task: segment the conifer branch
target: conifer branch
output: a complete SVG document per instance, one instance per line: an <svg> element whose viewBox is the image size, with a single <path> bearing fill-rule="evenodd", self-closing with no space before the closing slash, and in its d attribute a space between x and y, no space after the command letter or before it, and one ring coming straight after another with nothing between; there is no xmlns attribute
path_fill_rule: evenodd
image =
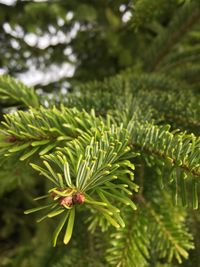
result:
<svg viewBox="0 0 200 267"><path fill-rule="evenodd" d="M200 13L199 4L194 2L190 4L192 5L184 5L171 21L170 25L162 35L159 35L148 52L148 54L145 61L145 66L148 66L146 70L152 71L156 70L159 66L160 62L164 59L171 49L188 31L198 20L200 16Z"/></svg>
<svg viewBox="0 0 200 267"><path fill-rule="evenodd" d="M200 45L198 44L194 46L190 46L192 45L187 43L185 44L184 45L184 49L183 51L179 51L178 47L176 52L175 50L174 52L169 54L163 61L163 65L160 70L162 72L171 72L169 71L179 66L184 63L192 63L197 62L199 61L200 53Z"/></svg>
<svg viewBox="0 0 200 267"><path fill-rule="evenodd" d="M0 101L4 103L9 103L6 105L21 105L21 104L28 108L31 107L38 108L40 104L38 95L36 94L34 89L25 85L21 82L14 79L9 76L5 75L1 75L0 78Z"/></svg>
<svg viewBox="0 0 200 267"><path fill-rule="evenodd" d="M54 63L62 65L63 55L73 63L75 70L73 77L64 77L65 65L61 72L55 68L55 77L50 77L50 84L40 84L40 92L6 75L0 76L0 98L2 122L0 128L0 174L1 222L5 223L0 236L3 246L3 254L0 259L3 264L25 266L29 256L31 267L45 266L54 267L72 266L89 267L176 267L186 258L188 266L197 267L199 258L198 222L200 218L194 211L199 206L200 174L200 98L199 94L200 52L200 34L199 30L200 8L199 0L134 0L121 3L109 0L109 5L90 1L86 1L77 5L72 1L57 1L51 4L24 2L9 6L1 4L4 23L1 36L6 41L2 45L2 70L16 76L34 64L40 68L53 66L48 70L54 72ZM24 219L21 215L26 208L25 214L37 213L41 215L36 222L44 221L43 226L34 224L35 216ZM43 49L39 36L48 33L50 45ZM59 243L70 244L67 249L61 244L58 249L51 249L49 245L49 237L53 229L52 245L55 246ZM30 42L28 32L34 32L34 39L38 39L38 48L33 45L25 45ZM65 31L75 32L63 39ZM7 239L9 250L5 259L4 252L7 248ZM194 238L189 233L187 225L191 228ZM196 252L189 252L196 244ZM39 174L46 179L36 179ZM18 16L12 17L16 9ZM37 196L32 200L32 194ZM32 257L30 251L35 251Z"/></svg>
<svg viewBox="0 0 200 267"><path fill-rule="evenodd" d="M112 266L127 267L140 267L147 266L148 262L149 254L148 248L150 244L149 245L149 240L147 224L147 217L140 213L139 214L135 214L128 212L130 213L126 213L126 227L118 230L110 235L110 239L111 239L109 248L107 250L107 258L108 263Z"/></svg>
<svg viewBox="0 0 200 267"><path fill-rule="evenodd" d="M21 153L25 151L25 154L21 154L21 161L37 153L43 155L49 152L61 143L68 142L84 134L89 133L94 129L103 123L100 119L96 118L92 111L91 114L84 111L81 112L76 109L68 109L63 106L59 109L55 108L47 109L41 106L38 110L34 109L31 109L27 112L21 111L11 114L4 115L5 122L4 120L2 123L4 127L1 130L2 135L1 136L0 151L3 156L6 152L7 156L20 152Z"/></svg>
<svg viewBox="0 0 200 267"><path fill-rule="evenodd" d="M26 214L50 208L51 212L46 213L41 219L57 216L63 213L67 213L63 217L58 228L55 233L54 238L54 245L56 245L58 235L68 220L68 225L74 222L74 215L69 212L73 209L79 204L83 204L90 209L95 210L99 213L112 225L117 228L125 226L123 220L119 214L120 210L115 206L117 202L127 206L135 210L136 206L129 196L133 194L128 188L137 191L138 187L133 182L133 174L134 166L129 159L138 155L133 153L128 146L128 132L120 127L112 126L106 131L104 127L92 137L88 139L84 136L69 143L67 147L61 148L54 154L47 155L42 157L45 168L35 164L31 164L32 167L47 178L55 186L49 192L50 204L26 211ZM71 228L67 227L67 236L63 242L67 244L71 237L72 233ZM69 221L72 215L72 222Z"/></svg>
<svg viewBox="0 0 200 267"><path fill-rule="evenodd" d="M166 2L165 0L154 0L150 1L146 0L141 0L137 1L137 0L133 2L133 16L130 22L131 26L132 26L136 29L144 27L147 23L147 25L151 23L153 19L154 19L161 14L160 13L164 16L166 12L172 8L173 7L175 8L177 5L176 1L172 1L170 0ZM161 8L162 6L162 10Z"/></svg>
<svg viewBox="0 0 200 267"><path fill-rule="evenodd" d="M125 210L125 217L126 227L118 229L117 231L111 234L111 238L110 245L107 251L107 260L112 266L130 267L135 266L133 267L147 266L150 262L151 253L154 253L155 258L162 259L167 258L167 262L172 262L175 258L180 264L183 258L188 258L188 251L194 248L191 235L189 234L184 222L185 218L185 214L182 210L177 218L176 213L176 209L166 197L162 195L162 199L157 197L155 203L146 200L140 193L134 196L140 207L137 212L131 214Z"/></svg>
<svg viewBox="0 0 200 267"><path fill-rule="evenodd" d="M142 195L138 195L137 197L139 201L143 204L148 217L152 223L149 227L151 243L152 241L155 245L154 249L158 251L157 252L160 258L167 257L169 262L173 261L172 260L174 256L180 264L182 262L182 258L188 258L188 254L187 250L195 248L192 242L192 237L187 231L186 227L182 223L184 215L180 213L180 217L178 219L174 218L173 213L170 213L170 209L164 209L160 210L156 204L152 205L151 203L146 201L146 200ZM173 219L181 222L178 227L174 224Z"/></svg>
<svg viewBox="0 0 200 267"><path fill-rule="evenodd" d="M200 164L199 166L200 158L200 139L192 134L190 135L183 133L173 134L173 132L169 132L170 126L168 125L160 127L146 123L147 124L141 124L137 122L132 121L128 126L128 130L130 131L132 145L139 148L139 149L164 159L167 162L181 169L187 173L191 173L195 176L200 176Z"/></svg>

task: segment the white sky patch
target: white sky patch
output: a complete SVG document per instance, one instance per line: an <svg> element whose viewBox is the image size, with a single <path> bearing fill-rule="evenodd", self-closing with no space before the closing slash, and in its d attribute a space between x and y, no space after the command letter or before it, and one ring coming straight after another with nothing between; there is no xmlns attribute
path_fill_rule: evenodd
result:
<svg viewBox="0 0 200 267"><path fill-rule="evenodd" d="M9 23L4 23L3 26L4 30L8 33L12 33L12 29Z"/></svg>
<svg viewBox="0 0 200 267"><path fill-rule="evenodd" d="M68 55L68 56L72 54L72 48L70 47L66 47L64 50L64 55Z"/></svg>
<svg viewBox="0 0 200 267"><path fill-rule="evenodd" d="M6 70L2 68L0 68L0 75L2 75L6 73Z"/></svg>
<svg viewBox="0 0 200 267"><path fill-rule="evenodd" d="M55 82L61 79L62 78L72 77L74 74L75 68L76 67L71 64L67 63L63 63L62 65L53 65L51 66L47 69L43 70L39 70L35 68L35 66L30 67L29 71L19 74L18 77L21 81L30 86L34 86L38 84L46 85L50 83L51 82Z"/></svg>
<svg viewBox="0 0 200 267"><path fill-rule="evenodd" d="M66 95L68 91L67 88L61 88L61 93L62 95Z"/></svg>
<svg viewBox="0 0 200 267"><path fill-rule="evenodd" d="M56 29L51 25L50 24L48 28L50 33L46 33L41 36L40 36L35 33L30 33L24 34L23 29L18 25L17 25L13 28L11 27L9 23L4 23L3 26L5 32L16 38L23 38L26 43L30 46L33 47L37 47L41 49L45 49L49 46L52 45L63 44L67 43L66 44L70 43L72 39L76 37L77 34L80 29L80 24L79 22L75 22L73 26L69 32L68 33L64 33L64 32L60 30L56 31Z"/></svg>
<svg viewBox="0 0 200 267"><path fill-rule="evenodd" d="M42 2L40 3L44 2L48 2L50 0L33 0L33 2ZM23 0L26 1L28 0Z"/></svg>
<svg viewBox="0 0 200 267"><path fill-rule="evenodd" d="M70 12L67 12L66 17L67 21L69 21L73 19L74 15L72 11L68 11Z"/></svg>
<svg viewBox="0 0 200 267"><path fill-rule="evenodd" d="M77 61L77 56L76 58L75 54L72 54L68 56L69 60L74 63Z"/></svg>
<svg viewBox="0 0 200 267"><path fill-rule="evenodd" d="M72 47L69 46L65 48L64 51L64 55L67 56L68 56L69 60L74 63L75 63L77 59L75 55L74 53L73 55L73 52Z"/></svg>
<svg viewBox="0 0 200 267"><path fill-rule="evenodd" d="M120 4L119 11L123 13L126 9L126 5L124 4L122 4L121 6Z"/></svg>
<svg viewBox="0 0 200 267"><path fill-rule="evenodd" d="M19 42L17 40L13 39L11 39L10 43L11 41L11 45L14 49L19 50L20 48Z"/></svg>
<svg viewBox="0 0 200 267"><path fill-rule="evenodd" d="M70 43L73 38L75 38L80 28L80 24L79 23L75 23L71 30L71 31L66 34L64 33L60 30L55 33L56 34L51 34L47 33L42 36L39 36L33 33L26 34L24 40L25 38L25 42L31 46L35 46L41 49L45 49L49 46L52 45L63 44L67 43L66 44Z"/></svg>
<svg viewBox="0 0 200 267"><path fill-rule="evenodd" d="M33 47L37 47L41 49L45 49L51 45L56 45L60 43L66 44L70 43L73 38L75 38L79 30L81 30L80 23L75 22L71 30L67 34L62 32L61 30L56 31L54 27L51 24L48 28L50 33L46 33L41 36L35 33L24 34L23 29L17 24L13 29L9 23L4 23L3 27L5 31L12 36L18 38L23 39L29 46ZM55 82L65 77L70 77L74 76L75 68L74 64L64 63L60 66L56 65L55 64L46 69L40 68L42 69L36 69L36 67L31 59L31 55L28 51L26 55L27 57L27 65L29 66L29 70L24 73L18 74L18 78L28 85L33 86L38 84L47 85L48 83ZM73 53L72 49L68 46L64 51L64 55L68 56L72 63L76 63L76 57ZM12 46L17 49L19 49L18 42L13 39ZM73 18L73 12L67 12L68 20ZM0 69L1 72L5 73L7 70Z"/></svg>
<svg viewBox="0 0 200 267"><path fill-rule="evenodd" d="M62 18L58 18L57 21L58 26L61 27L65 24L65 22Z"/></svg>
<svg viewBox="0 0 200 267"><path fill-rule="evenodd" d="M8 5L12 5L16 3L17 0L0 0L0 3ZM50 0L20 0L23 2L28 1L32 2L30 1L35 2L40 2L38 3L42 2L40 3L45 2L49 2L52 0L48 1Z"/></svg>
<svg viewBox="0 0 200 267"><path fill-rule="evenodd" d="M15 0L0 0L0 3L8 5L12 5L17 1Z"/></svg>
<svg viewBox="0 0 200 267"><path fill-rule="evenodd" d="M122 17L122 21L125 23L126 23L131 19L132 15L133 14L129 11L128 11L124 13Z"/></svg>
<svg viewBox="0 0 200 267"><path fill-rule="evenodd" d="M23 38L24 36L24 32L21 26L17 25L13 28L11 28L10 24L6 22L6 23L3 24L3 27L6 33L7 33L14 37L19 38Z"/></svg>
<svg viewBox="0 0 200 267"><path fill-rule="evenodd" d="M33 33L29 33L25 35L24 40L29 46L36 46L38 40L37 39L37 35Z"/></svg>
<svg viewBox="0 0 200 267"><path fill-rule="evenodd" d="M75 38L77 34L80 29L80 24L81 23L77 22L76 23L75 22L73 27L69 33L69 36L70 34L71 39Z"/></svg>
<svg viewBox="0 0 200 267"><path fill-rule="evenodd" d="M51 35L52 34L56 34L56 30L57 31L55 27L53 25L49 25L48 28L48 29Z"/></svg>

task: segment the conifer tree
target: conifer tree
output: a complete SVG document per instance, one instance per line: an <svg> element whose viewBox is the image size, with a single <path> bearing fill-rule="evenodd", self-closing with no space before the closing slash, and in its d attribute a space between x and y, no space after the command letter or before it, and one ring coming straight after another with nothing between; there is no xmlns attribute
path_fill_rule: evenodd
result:
<svg viewBox="0 0 200 267"><path fill-rule="evenodd" d="M23 27L24 36L20 37L6 31L5 23L0 33L3 41L1 63L6 73L0 76L1 123L0 130L0 175L1 221L2 225L0 234L1 250L0 259L2 266L31 267L72 267L113 267L200 267L199 207L200 177L200 82L199 78L200 70L200 2L196 0L185 1L171 0L136 0L134 1L55 1L37 3L33 1L28 2L18 1L10 7L1 4L2 12L1 20L15 26ZM69 45L76 58L74 63L75 71L73 77L50 82L36 84L35 88L21 82L17 76L29 67L24 52L29 53L33 62L47 66L53 63L60 64L66 61L62 53ZM44 34L50 25L57 31L68 32L78 21L79 30L76 36L67 43L51 45L43 49L37 45L31 46L24 40L27 33L40 31ZM63 92L62 88L67 80L69 89ZM20 50L12 45L14 40L21 46ZM73 15L71 19L65 15L69 10Z"/></svg>

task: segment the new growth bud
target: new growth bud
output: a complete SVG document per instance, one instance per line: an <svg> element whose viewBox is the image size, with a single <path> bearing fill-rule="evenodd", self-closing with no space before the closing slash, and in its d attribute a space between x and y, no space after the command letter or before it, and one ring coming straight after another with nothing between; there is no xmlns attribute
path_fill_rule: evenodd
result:
<svg viewBox="0 0 200 267"><path fill-rule="evenodd" d="M76 204L83 204L85 200L85 197L83 193L81 192L76 192L73 196L73 203Z"/></svg>
<svg viewBox="0 0 200 267"><path fill-rule="evenodd" d="M12 136L8 136L6 139L6 142L13 143L17 141L17 140L16 136L10 135Z"/></svg>
<svg viewBox="0 0 200 267"><path fill-rule="evenodd" d="M60 200L60 205L70 207L72 207L73 203L73 199L72 196L65 196L67 197L62 197Z"/></svg>
<svg viewBox="0 0 200 267"><path fill-rule="evenodd" d="M83 193L78 191L73 190L70 188L63 189L59 188L57 188L50 191L50 196L54 201L58 201L60 205L66 207L66 208L70 208L74 205L79 204L83 204L85 201L85 197ZM62 194L59 193L61 192Z"/></svg>

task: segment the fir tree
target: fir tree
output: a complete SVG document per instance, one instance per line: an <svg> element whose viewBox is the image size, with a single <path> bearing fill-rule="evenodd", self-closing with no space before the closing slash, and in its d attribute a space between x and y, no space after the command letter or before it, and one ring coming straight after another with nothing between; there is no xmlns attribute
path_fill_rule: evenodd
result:
<svg viewBox="0 0 200 267"><path fill-rule="evenodd" d="M1 167L0 171L1 223L5 223L1 229L0 240L2 249L0 258L2 266L31 267L46 266L53 267L82 266L95 267L109 266L124 267L200 267L199 208L200 147L199 131L200 127L199 75L200 41L200 4L198 0L184 1L138 0L136 1L112 1L93 1L64 1L35 3L17 1L11 8L2 4L2 21L9 18L10 25L22 25L24 34L39 29L44 33L50 24L57 30L61 29L66 32L79 21L80 29L75 38L70 41L70 46L77 59L74 63L76 69L73 77L30 87L16 79L17 73L27 69L28 61L24 60L24 51L29 52L33 61L40 62L47 66L53 62L60 63L65 61L62 52L69 44L57 44L52 48L31 47L24 40L25 35L21 37L6 33L5 27L0 30L3 41L1 63L7 73L0 76L1 123L0 132L0 151ZM66 79L69 83L68 91L64 93L59 87L63 86ZM20 45L21 51L12 47L14 37ZM73 19L66 18L66 10L72 10ZM130 15L128 22L122 18ZM58 24L58 19L62 19L62 26ZM17 68L13 62L19 62ZM12 16L18 10L16 17Z"/></svg>

